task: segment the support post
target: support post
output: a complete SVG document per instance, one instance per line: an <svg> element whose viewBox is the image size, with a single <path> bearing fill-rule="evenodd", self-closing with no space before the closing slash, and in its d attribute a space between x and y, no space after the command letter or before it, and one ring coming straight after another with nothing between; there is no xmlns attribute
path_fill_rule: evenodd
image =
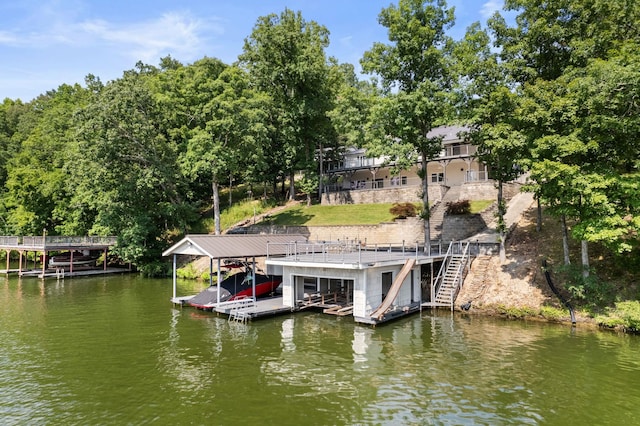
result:
<svg viewBox="0 0 640 426"><path fill-rule="evenodd" d="M209 267L209 286L212 286L213 282L213 258L210 258Z"/></svg>
<svg viewBox="0 0 640 426"><path fill-rule="evenodd" d="M173 256L173 268L172 272L173 292L173 298L175 301L177 290L177 256L175 253Z"/></svg>
<svg viewBox="0 0 640 426"><path fill-rule="evenodd" d="M256 278L256 268L255 255L252 259L253 263L252 274L252 294L254 301L256 298L256 292L255 288Z"/></svg>
<svg viewBox="0 0 640 426"><path fill-rule="evenodd" d="M220 293L221 289L220 285L221 281L221 260L219 257L217 260L217 304L221 303L220 302Z"/></svg>

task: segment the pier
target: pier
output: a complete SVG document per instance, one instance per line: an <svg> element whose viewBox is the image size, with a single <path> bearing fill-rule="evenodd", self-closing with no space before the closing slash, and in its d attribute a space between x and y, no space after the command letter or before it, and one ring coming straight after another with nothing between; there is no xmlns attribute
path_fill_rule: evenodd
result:
<svg viewBox="0 0 640 426"><path fill-rule="evenodd" d="M0 250L6 251L6 269L0 272L5 274L16 273L20 276L36 276L40 278L54 277L59 278L125 272L123 268L109 268L107 264L108 250L116 244L117 238L112 236L105 237L97 236L0 236ZM74 256L75 252L99 252L104 257L101 267L93 267L74 265ZM68 252L69 261L67 265L50 268L47 262L50 252L63 253ZM10 259L12 251L17 251L19 255L18 268L10 268ZM30 252L34 253L33 260L33 267L31 268L26 255ZM40 257L40 265L37 264Z"/></svg>

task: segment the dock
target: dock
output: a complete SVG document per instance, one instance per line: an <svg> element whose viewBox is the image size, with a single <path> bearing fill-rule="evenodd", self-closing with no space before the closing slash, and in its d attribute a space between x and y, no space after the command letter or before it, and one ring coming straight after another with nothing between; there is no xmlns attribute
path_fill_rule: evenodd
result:
<svg viewBox="0 0 640 426"><path fill-rule="evenodd" d="M75 277L81 277L103 275L109 275L127 273L131 272L131 270L126 268L121 268L107 267L106 269L100 268L76 269L72 272L63 270L55 270L49 269L43 274L42 269L34 270L22 271L19 276L23 277L52 278L61 279Z"/></svg>
<svg viewBox="0 0 640 426"><path fill-rule="evenodd" d="M49 236L45 234L41 236L0 236L0 250L6 251L6 268L0 271L5 274L16 273L20 276L31 276L44 279L53 277L58 278L119 273L131 271L129 269L108 267L107 262L108 250L116 244L118 238L111 236ZM83 252L89 253L93 252L97 258L99 252L103 257L102 265L97 267L89 267L74 263L74 252ZM48 267L47 259L50 252L59 253L69 252L69 266ZM18 251L18 268L10 268L11 251ZM29 268L28 253L33 253L33 267ZM38 266L38 257L40 261Z"/></svg>
<svg viewBox="0 0 640 426"><path fill-rule="evenodd" d="M252 298L248 298L227 302L223 302L214 308L215 312L227 315L232 320L244 322L252 320L284 314L292 312L292 308L283 305L283 299L281 295L275 297L265 298L256 300Z"/></svg>

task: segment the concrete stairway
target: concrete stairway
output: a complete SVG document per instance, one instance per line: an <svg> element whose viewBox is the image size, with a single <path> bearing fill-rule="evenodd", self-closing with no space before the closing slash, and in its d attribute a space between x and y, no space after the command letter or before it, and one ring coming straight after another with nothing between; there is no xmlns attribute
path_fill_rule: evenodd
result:
<svg viewBox="0 0 640 426"><path fill-rule="evenodd" d="M447 203L458 201L460 196L461 188L460 186L451 186L446 192L441 201L436 204L431 210L430 225L431 240L440 240L442 233L442 225L447 206Z"/></svg>

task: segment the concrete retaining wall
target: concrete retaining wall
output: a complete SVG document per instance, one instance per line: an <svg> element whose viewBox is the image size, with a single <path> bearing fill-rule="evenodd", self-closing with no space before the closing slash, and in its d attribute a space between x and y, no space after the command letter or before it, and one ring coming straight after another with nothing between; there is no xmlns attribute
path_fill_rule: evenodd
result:
<svg viewBox="0 0 640 426"><path fill-rule="evenodd" d="M404 242L407 246L424 242L423 222L417 218L408 218L374 225L340 226L287 226L265 225L252 225L246 229L248 233L301 234L307 236L310 241L343 241L347 240L364 242L368 244L393 245L399 245Z"/></svg>
<svg viewBox="0 0 640 426"><path fill-rule="evenodd" d="M328 193L323 194L321 204L326 205L355 204L396 203L409 202L413 202L417 203L421 202L421 187L411 186L410 187L364 190L346 190ZM446 190L442 185L429 185L429 197L431 202L436 202L441 200Z"/></svg>

